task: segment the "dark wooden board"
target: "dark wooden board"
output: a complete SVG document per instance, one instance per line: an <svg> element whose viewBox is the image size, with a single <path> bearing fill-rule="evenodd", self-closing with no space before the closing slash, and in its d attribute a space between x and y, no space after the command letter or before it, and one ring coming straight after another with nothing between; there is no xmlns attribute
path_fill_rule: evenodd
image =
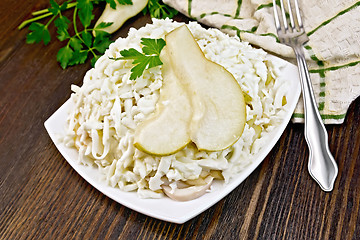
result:
<svg viewBox="0 0 360 240"><path fill-rule="evenodd" d="M226 197L205 212L184 224L174 224L154 219L128 209L106 197L81 178L70 166L59 153L48 136L43 125L44 121L70 97L70 84L81 84L84 74L91 67L89 63L62 70L56 61L56 52L63 44L54 40L46 47L41 44L29 45L25 43L27 29L18 31L17 26L24 20L30 17L32 11L48 7L48 0L34 1L28 0L18 1L2 0L0 4L0 150L0 239L213 239L360 239L360 159L359 155L360 141L360 99L351 105L344 124L327 126L330 148L339 166L339 175L332 193L324 193L310 177L307 171L308 150L303 134L303 125L290 123L278 143L260 166L238 187ZM114 38L126 36L130 27L138 28L151 21L149 17L140 15L127 22ZM180 15L175 18L181 21L189 21ZM55 40L55 31L51 36Z"/></svg>

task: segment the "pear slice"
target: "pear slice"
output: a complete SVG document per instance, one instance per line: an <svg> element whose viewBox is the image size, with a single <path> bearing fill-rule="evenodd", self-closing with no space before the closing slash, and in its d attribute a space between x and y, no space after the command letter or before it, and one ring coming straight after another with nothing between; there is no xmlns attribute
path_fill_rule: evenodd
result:
<svg viewBox="0 0 360 240"><path fill-rule="evenodd" d="M188 28L185 25L174 30L166 36L166 46L162 49L160 57L162 61L163 86L160 92L160 97L154 114L147 119L136 128L134 142L135 147L150 154L162 156L172 154L183 148L192 140L197 146L199 150L217 151L225 149L235 143L242 134L245 124L245 102L241 88L231 73L221 66L207 59L201 50Z"/></svg>
<svg viewBox="0 0 360 240"><path fill-rule="evenodd" d="M102 14L97 21L95 25L95 29L100 23L104 22L107 23L113 23L109 26L101 29L101 30L111 34L118 30L129 18L133 17L143 10L146 6L148 2L148 0L132 0L132 4L130 5L123 5L115 1L116 5L116 9L111 8L109 3L107 3L104 10ZM95 35L95 31L93 31L94 36Z"/></svg>
<svg viewBox="0 0 360 240"><path fill-rule="evenodd" d="M241 89L238 83L231 73L227 71L224 67L211 61L206 58L187 26L183 25L166 35L166 45L172 67L176 76L185 87L191 97L191 101L193 112L190 128L191 139L197 146L199 150L217 151L226 149L238 140L242 133L245 125L246 111L244 97Z"/></svg>
<svg viewBox="0 0 360 240"><path fill-rule="evenodd" d="M136 128L134 139L134 146L140 150L149 154L163 156L173 154L186 146L191 141L190 136L190 125L192 112L190 99L186 91L174 73L168 57L166 46L162 49L160 57L163 63L162 67L163 85L160 91L160 95L154 114L149 117Z"/></svg>

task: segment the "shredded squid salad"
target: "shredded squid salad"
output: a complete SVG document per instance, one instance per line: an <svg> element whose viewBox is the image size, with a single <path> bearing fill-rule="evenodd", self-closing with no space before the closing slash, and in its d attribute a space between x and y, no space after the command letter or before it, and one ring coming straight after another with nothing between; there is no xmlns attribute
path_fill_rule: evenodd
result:
<svg viewBox="0 0 360 240"><path fill-rule="evenodd" d="M131 61L110 59L120 57L120 50L134 48L141 52L141 38L164 38L167 33L183 24L168 19L164 20L153 19L153 23L139 29L130 29L128 37L117 39L97 62L94 67L86 73L81 87L73 85L71 98L73 105L69 113L66 125L66 133L63 141L67 147L76 148L79 154L79 164L95 166L101 173L107 184L125 191L137 191L139 198L159 198L164 196L162 185L170 186L173 190L177 188L179 182L192 186L210 174L216 175L222 181L229 182L233 176L241 171L251 162L255 155L267 142L269 133L282 121L285 114L284 106L286 102L285 94L288 89L286 81L279 75L282 63L269 59L265 51L251 47L248 43L242 42L236 37L231 37L215 29L205 29L195 22L188 23L188 27L198 43L206 57L212 61L221 65L231 72L242 88L246 103L246 124L242 135L238 141L226 150L215 152L199 151L192 142L188 146L174 154L162 157L150 155L142 152L133 146L134 132L139 123L143 121L154 112L162 83L161 65L144 71L143 75L135 80L130 80L130 70L133 66Z"/></svg>

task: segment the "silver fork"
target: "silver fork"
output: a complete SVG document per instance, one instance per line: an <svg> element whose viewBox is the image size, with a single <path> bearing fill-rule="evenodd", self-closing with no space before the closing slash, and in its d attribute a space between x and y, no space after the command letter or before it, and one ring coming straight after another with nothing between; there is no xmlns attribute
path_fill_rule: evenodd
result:
<svg viewBox="0 0 360 240"><path fill-rule="evenodd" d="M304 133L309 149L309 156L308 169L311 176L320 186L325 191L331 191L333 188L334 182L338 173L338 168L334 159L329 150L328 143L328 136L326 130L319 114L311 83L309 74L304 55L303 46L309 40L303 26L303 24L299 8L298 1L296 0L291 4L290 0L286 0L288 12L287 13L285 7L283 0L280 0L280 4L281 14L279 14L275 0L273 0L275 23L280 42L293 48L297 60L299 73L301 81L302 94L304 102L304 110L305 120ZM289 18L290 23L287 22Z"/></svg>

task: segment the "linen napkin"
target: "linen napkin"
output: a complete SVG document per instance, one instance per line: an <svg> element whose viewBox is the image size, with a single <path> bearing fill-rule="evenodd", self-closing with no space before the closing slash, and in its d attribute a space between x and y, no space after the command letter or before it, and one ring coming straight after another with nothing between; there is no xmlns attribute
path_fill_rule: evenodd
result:
<svg viewBox="0 0 360 240"><path fill-rule="evenodd" d="M312 82L314 92L322 118L326 124L341 124L344 120L348 108L352 101L360 95L360 1L348 0L341 1L335 0L298 0L302 14L305 28L310 40L305 46L305 52ZM218 28L230 35L236 35L242 40L255 45L295 63L293 50L289 47L279 43L274 23L272 0L163 0L163 2L189 17L209 26ZM302 98L300 99L293 115L293 122L303 122L304 118Z"/></svg>

